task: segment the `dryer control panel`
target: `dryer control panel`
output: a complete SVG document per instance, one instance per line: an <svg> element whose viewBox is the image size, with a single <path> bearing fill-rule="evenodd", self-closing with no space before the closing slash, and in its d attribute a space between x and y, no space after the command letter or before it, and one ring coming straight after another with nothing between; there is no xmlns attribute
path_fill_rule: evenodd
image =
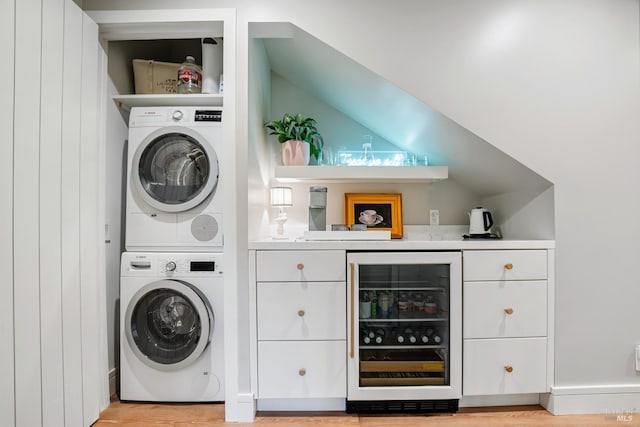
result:
<svg viewBox="0 0 640 427"><path fill-rule="evenodd" d="M196 110L194 120L196 122L222 122L222 110Z"/></svg>
<svg viewBox="0 0 640 427"><path fill-rule="evenodd" d="M121 275L132 276L163 275L170 277L175 275L184 276L221 276L223 273L222 253L191 253L187 254L183 253L144 253L126 252L122 254Z"/></svg>

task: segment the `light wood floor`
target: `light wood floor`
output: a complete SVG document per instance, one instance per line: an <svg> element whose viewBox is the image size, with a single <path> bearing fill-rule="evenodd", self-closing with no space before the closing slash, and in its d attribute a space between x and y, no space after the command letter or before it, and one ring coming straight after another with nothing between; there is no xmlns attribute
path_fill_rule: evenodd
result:
<svg viewBox="0 0 640 427"><path fill-rule="evenodd" d="M610 426L640 426L640 414L631 414L631 420L621 421L603 414L591 415L554 416L539 406L530 406L487 408L462 408L457 414L427 415L355 415L343 413L258 413L254 424L224 423L224 404L166 404L144 403L122 403L115 400L103 413L94 426L99 427L124 426L129 427L174 427L233 426L277 426L394 427L429 426L493 427L498 426L552 426L573 427Z"/></svg>

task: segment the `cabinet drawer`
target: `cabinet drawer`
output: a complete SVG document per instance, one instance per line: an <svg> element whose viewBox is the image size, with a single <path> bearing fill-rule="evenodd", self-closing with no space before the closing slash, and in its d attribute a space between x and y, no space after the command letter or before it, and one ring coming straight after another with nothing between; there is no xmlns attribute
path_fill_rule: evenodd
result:
<svg viewBox="0 0 640 427"><path fill-rule="evenodd" d="M346 286L344 282L291 282L287 283L267 282L262 282L257 284L257 323L259 340L299 340L306 339L319 340L346 339Z"/></svg>
<svg viewBox="0 0 640 427"><path fill-rule="evenodd" d="M331 251L257 251L257 281L346 281L345 251Z"/></svg>
<svg viewBox="0 0 640 427"><path fill-rule="evenodd" d="M258 343L258 398L346 398L346 346L345 341L324 341L284 342L271 341Z"/></svg>
<svg viewBox="0 0 640 427"><path fill-rule="evenodd" d="M538 337L547 335L547 281L501 281L499 282L465 282L463 296L463 328L464 338Z"/></svg>
<svg viewBox="0 0 640 427"><path fill-rule="evenodd" d="M546 338L518 338L516 339L464 340L463 363L463 395L483 395L529 393L547 392L546 379ZM507 367L512 368L511 372L507 372Z"/></svg>
<svg viewBox="0 0 640 427"><path fill-rule="evenodd" d="M512 280L526 280L547 279L547 250L505 250L503 251L464 251L463 256L463 281Z"/></svg>

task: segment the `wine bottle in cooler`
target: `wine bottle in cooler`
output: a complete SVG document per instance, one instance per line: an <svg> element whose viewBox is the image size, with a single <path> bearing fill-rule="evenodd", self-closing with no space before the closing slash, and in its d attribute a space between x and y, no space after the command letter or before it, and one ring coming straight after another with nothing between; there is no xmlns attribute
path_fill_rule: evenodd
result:
<svg viewBox="0 0 640 427"><path fill-rule="evenodd" d="M365 329L361 329L360 332L361 339L363 344L367 345L371 344L372 340L369 335L369 331Z"/></svg>
<svg viewBox="0 0 640 427"><path fill-rule="evenodd" d="M375 319L375 318L379 317L377 315L377 309L378 301L377 296L375 290L371 292L371 318Z"/></svg>
<svg viewBox="0 0 640 427"><path fill-rule="evenodd" d="M431 343L431 339L429 334L428 334L427 330L424 329L419 332L418 337L418 343L422 345L428 345Z"/></svg>
<svg viewBox="0 0 640 427"><path fill-rule="evenodd" d="M416 344L417 342L417 337L413 329L411 328L405 328L404 332L405 342L408 344Z"/></svg>
<svg viewBox="0 0 640 427"><path fill-rule="evenodd" d="M442 342L442 338L438 332L435 330L430 328L425 331L425 333L429 339L430 344L434 345L438 345Z"/></svg>

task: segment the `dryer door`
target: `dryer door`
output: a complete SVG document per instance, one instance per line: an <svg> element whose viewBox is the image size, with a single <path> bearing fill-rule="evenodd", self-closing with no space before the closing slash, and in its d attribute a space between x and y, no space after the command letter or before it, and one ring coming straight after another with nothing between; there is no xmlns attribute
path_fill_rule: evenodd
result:
<svg viewBox="0 0 640 427"><path fill-rule="evenodd" d="M148 284L140 289L130 301L125 314L125 334L130 347L139 359L152 368L164 371L179 370L193 363L205 350L210 341L214 325L214 318L211 306L204 296L191 285L185 282L176 280L162 280Z"/></svg>
<svg viewBox="0 0 640 427"><path fill-rule="evenodd" d="M151 206L166 212L182 212L197 206L216 190L219 174L218 158L215 152L200 134L191 128L181 127L164 127L152 133L138 146L131 165L131 183L145 201Z"/></svg>

